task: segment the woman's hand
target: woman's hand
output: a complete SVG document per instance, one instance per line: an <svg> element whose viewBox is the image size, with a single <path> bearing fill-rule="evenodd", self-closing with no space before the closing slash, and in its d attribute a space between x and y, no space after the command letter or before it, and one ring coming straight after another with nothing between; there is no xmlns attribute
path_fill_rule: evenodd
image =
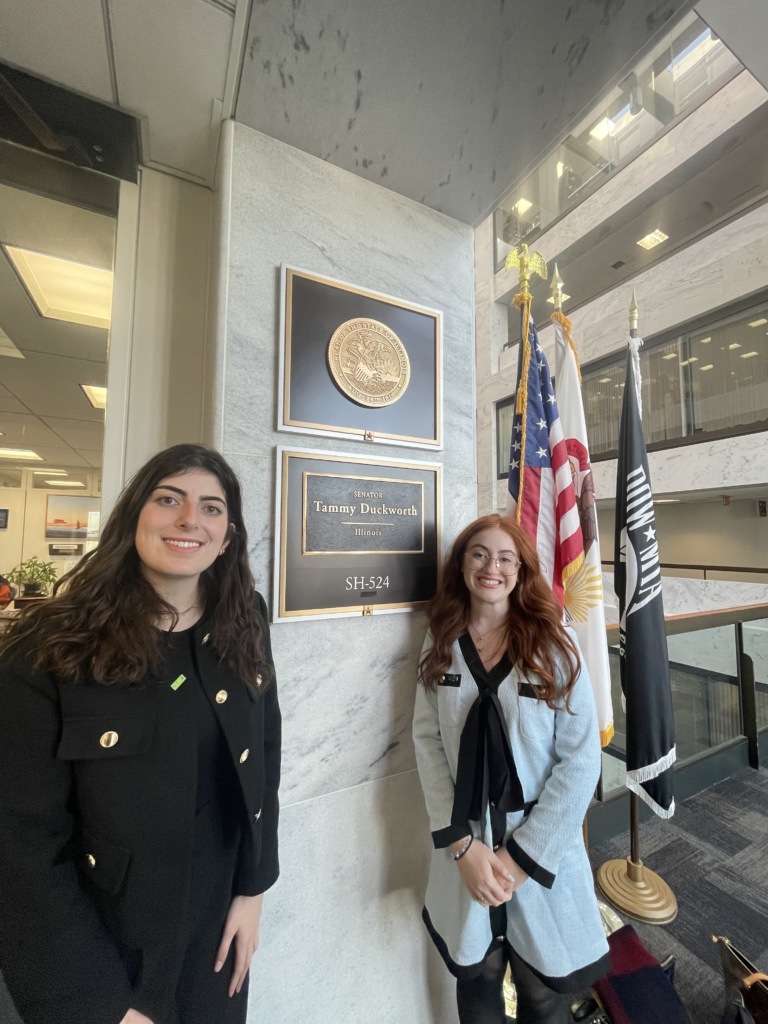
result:
<svg viewBox="0 0 768 1024"><path fill-rule="evenodd" d="M252 957L258 947L259 937L259 926L263 900L263 893L253 897L237 896L233 898L226 920L220 945L216 955L215 972L220 971L228 955L232 941L235 941L235 955L231 981L228 993L230 997L240 992L249 969Z"/></svg>
<svg viewBox="0 0 768 1024"><path fill-rule="evenodd" d="M500 860L497 855L479 840L475 839L465 854L456 861L456 865L471 896L484 906L498 906L508 901L512 893L511 884L508 879L508 869Z"/></svg>
<svg viewBox="0 0 768 1024"><path fill-rule="evenodd" d="M530 876L515 862L506 847L501 846L496 853L498 860L504 865L512 892L513 893L517 890L527 881Z"/></svg>
<svg viewBox="0 0 768 1024"><path fill-rule="evenodd" d="M130 1008L119 1024L154 1024L151 1020L140 1012Z"/></svg>

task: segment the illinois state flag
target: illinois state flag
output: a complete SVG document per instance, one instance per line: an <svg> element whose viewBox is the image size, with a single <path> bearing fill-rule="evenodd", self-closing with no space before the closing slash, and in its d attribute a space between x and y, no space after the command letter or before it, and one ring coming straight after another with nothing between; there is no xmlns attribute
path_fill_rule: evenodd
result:
<svg viewBox="0 0 768 1024"><path fill-rule="evenodd" d="M576 633L592 682L597 709L602 747L611 742L614 732L610 669L603 598L602 571L594 488L583 405L579 365L570 332L570 322L561 314L555 313L552 318L556 335L556 396L579 516L584 556L583 564L564 581L564 609L566 620Z"/></svg>
<svg viewBox="0 0 768 1024"><path fill-rule="evenodd" d="M542 572L562 607L564 582L580 568L584 560L580 522L566 446L549 368L527 307L522 307L523 330L518 372L517 398L513 423L508 482L509 490L508 512L516 518L537 547Z"/></svg>
<svg viewBox="0 0 768 1024"><path fill-rule="evenodd" d="M626 717L627 786L664 819L674 814L673 765L675 757L674 721L662 598L662 587L653 503L646 449L642 430L639 361L640 339L630 339L620 428L617 482L614 586L620 613L620 670Z"/></svg>

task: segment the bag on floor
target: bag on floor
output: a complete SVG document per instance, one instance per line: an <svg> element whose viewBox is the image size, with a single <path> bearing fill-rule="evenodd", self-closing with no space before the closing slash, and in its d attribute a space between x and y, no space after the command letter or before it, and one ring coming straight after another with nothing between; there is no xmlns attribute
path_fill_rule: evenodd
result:
<svg viewBox="0 0 768 1024"><path fill-rule="evenodd" d="M626 925L608 936L612 967L605 976L593 985L593 989L613 1024L690 1024L690 1018L676 991L668 973L644 945L631 925Z"/></svg>
<svg viewBox="0 0 768 1024"><path fill-rule="evenodd" d="M713 941L719 943L726 993L726 1002L721 1024L768 1024L768 975L758 971L725 937L713 936Z"/></svg>

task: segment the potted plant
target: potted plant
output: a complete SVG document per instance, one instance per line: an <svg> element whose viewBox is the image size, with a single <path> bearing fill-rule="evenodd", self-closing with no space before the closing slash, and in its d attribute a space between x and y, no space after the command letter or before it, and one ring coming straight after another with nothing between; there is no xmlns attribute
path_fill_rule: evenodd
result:
<svg viewBox="0 0 768 1024"><path fill-rule="evenodd" d="M23 596L43 596L47 591L48 587L57 580L57 570L52 562L42 562L34 555L22 562L5 575L12 584L23 587Z"/></svg>

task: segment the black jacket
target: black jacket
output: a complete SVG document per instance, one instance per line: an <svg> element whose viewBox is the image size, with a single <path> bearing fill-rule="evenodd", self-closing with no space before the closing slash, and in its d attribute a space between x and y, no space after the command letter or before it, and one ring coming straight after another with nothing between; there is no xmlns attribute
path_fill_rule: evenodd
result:
<svg viewBox="0 0 768 1024"><path fill-rule="evenodd" d="M154 679L128 687L60 682L49 673L30 670L27 657L30 644L12 646L0 663L0 968L23 1019L30 1024L117 1024L131 1004L131 987L120 951L169 948L177 937L191 860L196 793L196 736L173 721ZM233 895L254 895L271 887L278 875L277 833L280 762L280 716L274 680L253 691L225 665L211 647L204 620L195 632L197 662L201 679L217 715L242 790L241 835ZM271 662L265 604L259 595L266 639L266 658Z"/></svg>

